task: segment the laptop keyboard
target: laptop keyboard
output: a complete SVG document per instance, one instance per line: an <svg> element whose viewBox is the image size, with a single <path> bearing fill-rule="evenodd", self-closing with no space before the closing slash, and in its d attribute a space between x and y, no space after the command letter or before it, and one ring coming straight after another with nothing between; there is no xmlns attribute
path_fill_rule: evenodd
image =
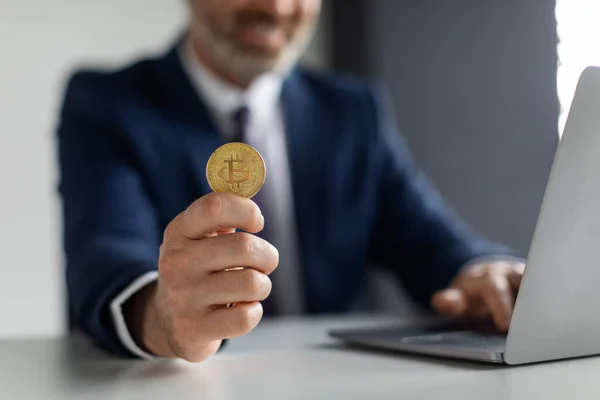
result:
<svg viewBox="0 0 600 400"><path fill-rule="evenodd" d="M446 332L413 336L400 337L400 341L404 343L430 345L440 345L458 347L483 349L498 352L502 351L504 347L506 336L501 334L486 333L482 333L470 331L461 331L457 332Z"/></svg>

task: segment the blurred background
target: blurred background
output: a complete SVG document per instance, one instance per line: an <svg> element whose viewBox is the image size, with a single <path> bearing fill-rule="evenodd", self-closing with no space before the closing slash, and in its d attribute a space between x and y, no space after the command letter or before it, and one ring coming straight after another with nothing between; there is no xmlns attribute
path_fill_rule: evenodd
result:
<svg viewBox="0 0 600 400"><path fill-rule="evenodd" d="M600 65L600 4L594 0L323 0L325 8L317 35L302 63L316 68L341 71L368 76L384 83L391 90L399 126L408 139L418 162L462 215L483 233L526 254L536 220L550 166L579 75L587 65ZM185 3L177 0L105 0L101 2L17 0L0 0L0 181L3 185L0 200L0 336L58 335L66 331L67 324L55 149L55 128L66 77L75 68L82 65L115 68L144 55L158 55L167 50L185 24Z"/></svg>

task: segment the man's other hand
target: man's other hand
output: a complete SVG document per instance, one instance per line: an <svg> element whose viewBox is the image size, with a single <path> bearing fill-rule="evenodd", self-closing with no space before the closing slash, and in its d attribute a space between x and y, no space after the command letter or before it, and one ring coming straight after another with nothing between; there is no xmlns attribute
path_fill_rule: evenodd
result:
<svg viewBox="0 0 600 400"><path fill-rule="evenodd" d="M483 316L490 315L493 319L496 326L500 331L507 331L510 323L517 293L524 271L525 266L522 262L514 261L500 261L496 260L475 264L461 271L448 288L435 294L432 299L432 304L435 310L444 315L465 316Z"/></svg>
<svg viewBox="0 0 600 400"><path fill-rule="evenodd" d="M157 282L134 296L128 323L138 343L156 356L177 357L193 362L202 361L217 352L223 339L244 335L256 327L262 317L263 309L259 302L267 298L271 290L271 282L268 276L278 265L278 252L271 244L252 234L263 230L264 219L257 205L250 200L225 193L212 193L201 198L180 214L167 226L160 251ZM235 232L238 227L246 232Z"/></svg>

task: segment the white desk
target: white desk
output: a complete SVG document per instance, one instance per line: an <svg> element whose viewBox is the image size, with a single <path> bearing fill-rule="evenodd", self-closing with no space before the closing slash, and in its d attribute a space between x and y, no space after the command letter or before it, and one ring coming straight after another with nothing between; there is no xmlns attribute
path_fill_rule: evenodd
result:
<svg viewBox="0 0 600 400"><path fill-rule="evenodd" d="M222 353L201 364L190 364L180 361L129 361L112 358L92 347L85 338L9 340L0 341L0 399L141 399L145 400L226 399L300 399L305 400L328 399L442 399L446 400L547 399L600 399L600 357L520 367L506 367L414 357L396 354L366 352L340 347L325 335L327 329L390 322L380 318L356 319L329 319L291 320L276 322L264 321L251 335L231 341Z"/></svg>

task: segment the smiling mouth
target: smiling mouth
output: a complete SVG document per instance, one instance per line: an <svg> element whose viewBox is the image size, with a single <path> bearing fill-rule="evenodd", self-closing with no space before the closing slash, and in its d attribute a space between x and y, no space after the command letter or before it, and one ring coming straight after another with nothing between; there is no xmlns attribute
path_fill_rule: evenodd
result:
<svg viewBox="0 0 600 400"><path fill-rule="evenodd" d="M259 23L257 24L248 25L239 30L237 37L242 46L259 51L272 53L281 51L288 43L288 36L285 31L281 26L274 24Z"/></svg>

